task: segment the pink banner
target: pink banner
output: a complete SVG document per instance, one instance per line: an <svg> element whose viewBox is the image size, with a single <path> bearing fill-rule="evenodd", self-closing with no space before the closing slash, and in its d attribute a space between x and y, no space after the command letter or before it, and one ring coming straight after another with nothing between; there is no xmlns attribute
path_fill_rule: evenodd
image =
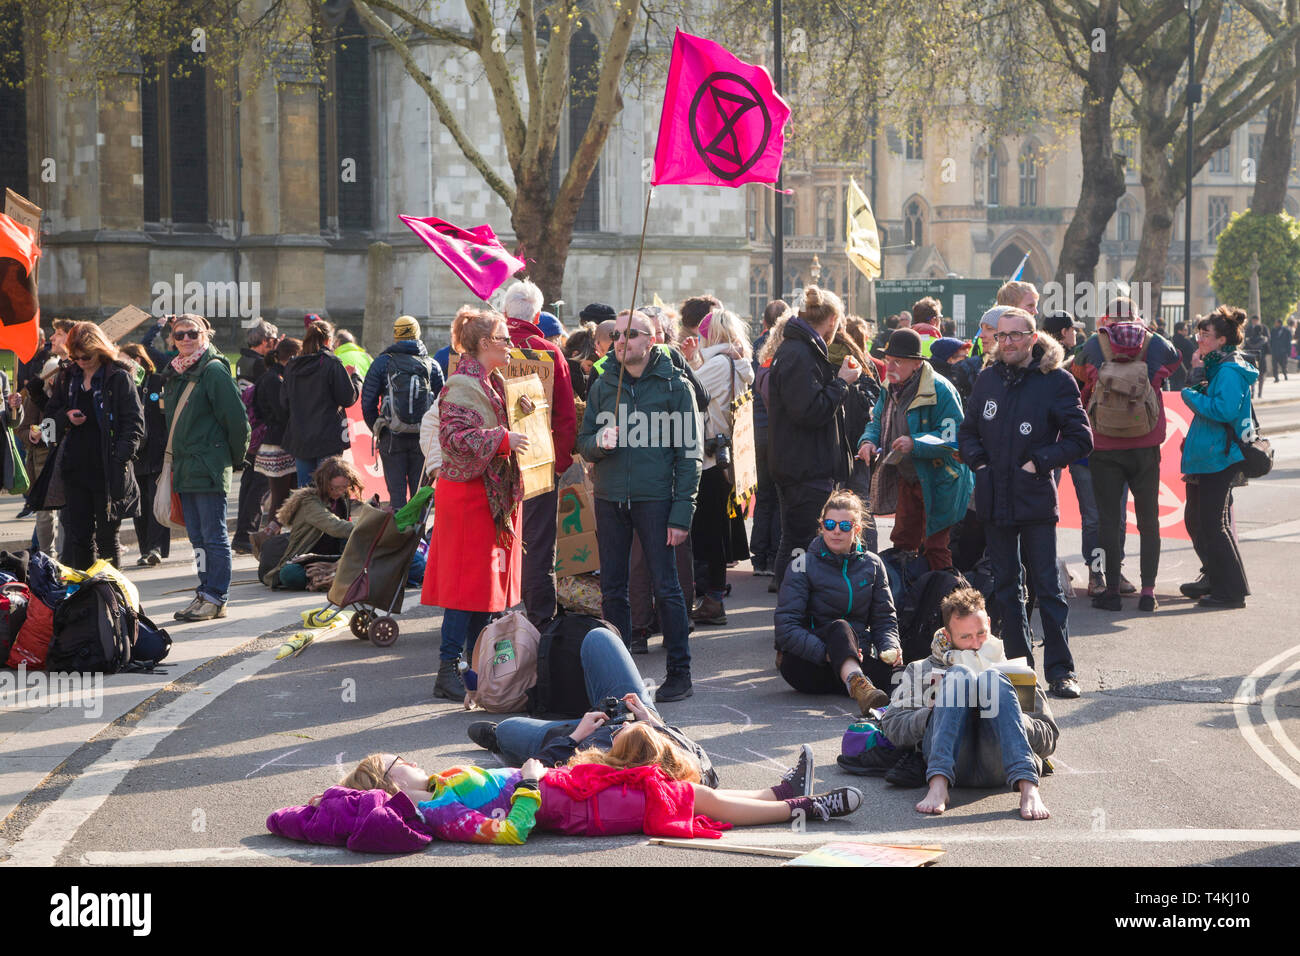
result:
<svg viewBox="0 0 1300 956"><path fill-rule="evenodd" d="M515 273L525 268L526 263L512 255L504 249L490 227L486 224L467 230L435 217L420 218L400 215L400 219L407 224L464 283L481 299L486 300Z"/></svg>
<svg viewBox="0 0 1300 956"><path fill-rule="evenodd" d="M364 495L366 499L377 493L381 501L389 500L382 467L370 429L366 426L361 410L361 404L359 400L347 409L351 446L342 453L342 457L354 466L362 475L364 487Z"/></svg>
<svg viewBox="0 0 1300 956"><path fill-rule="evenodd" d="M1190 539L1183 522L1186 493L1181 470L1181 447L1193 417L1178 392L1162 392L1168 426L1166 438L1161 449L1161 469L1159 498L1161 538ZM1060 487L1060 527L1081 528L1081 522L1076 493L1068 471L1064 471ZM1138 535L1133 504L1130 496L1127 518L1127 534Z"/></svg>
<svg viewBox="0 0 1300 956"><path fill-rule="evenodd" d="M653 184L693 184L736 187L747 182L777 182L784 145L784 126L790 115L789 105L777 94L767 69L742 61L715 42L676 31L656 148Z"/></svg>

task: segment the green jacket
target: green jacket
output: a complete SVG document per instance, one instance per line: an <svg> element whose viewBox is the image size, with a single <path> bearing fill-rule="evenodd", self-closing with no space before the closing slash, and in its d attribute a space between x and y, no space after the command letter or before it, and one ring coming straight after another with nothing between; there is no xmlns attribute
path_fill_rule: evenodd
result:
<svg viewBox="0 0 1300 956"><path fill-rule="evenodd" d="M576 441L579 454L594 465L593 489L597 498L618 502L672 500L668 525L678 529L690 529L702 463L699 414L691 385L663 351L654 350L644 372L637 380L624 375L619 409L615 409L621 364L611 358L588 392L584 418ZM619 426L619 445L609 451L598 446L597 435L609 425Z"/></svg>
<svg viewBox="0 0 1300 956"><path fill-rule="evenodd" d="M364 380L373 361L372 357L357 344L353 343L344 343L333 350L335 356L346 366L353 366L356 370L359 377Z"/></svg>
<svg viewBox="0 0 1300 956"><path fill-rule="evenodd" d="M279 587L279 573L283 566L300 556L314 552L326 536L346 541L354 527L351 521L341 518L330 509L329 505L321 500L315 487L310 486L295 491L277 512L276 519L281 526L288 529L289 538L283 557L266 576L263 582L272 587Z"/></svg>
<svg viewBox="0 0 1300 956"><path fill-rule="evenodd" d="M251 434L247 413L227 360L210 344L205 354L183 374L177 374L168 366L165 373L164 402L167 427L170 432L174 415L186 387L192 382L197 383L177 424L172 442L172 489L179 493L230 493L232 469L243 462Z"/></svg>

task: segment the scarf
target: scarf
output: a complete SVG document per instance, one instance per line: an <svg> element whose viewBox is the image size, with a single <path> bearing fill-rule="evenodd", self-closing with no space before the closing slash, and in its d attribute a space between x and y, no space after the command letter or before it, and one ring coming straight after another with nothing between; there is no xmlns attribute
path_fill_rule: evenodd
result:
<svg viewBox="0 0 1300 956"><path fill-rule="evenodd" d="M880 444L882 461L896 439L910 434L907 418L908 409L918 392L922 369L918 368L909 379L896 385L889 385ZM916 481L916 471L908 456L905 467L897 465L878 466L873 476L871 494L873 514L893 514L897 507L899 482L903 480Z"/></svg>
<svg viewBox="0 0 1300 956"><path fill-rule="evenodd" d="M1189 386L1194 390L1201 393L1206 393L1210 382L1222 364L1235 362L1237 354L1236 349L1226 348L1210 352L1203 356L1203 376L1195 385Z"/></svg>
<svg viewBox="0 0 1300 956"><path fill-rule="evenodd" d="M187 359L178 353L176 357L170 362L170 366L177 375L183 374L197 362L202 357L206 354L206 349L200 350L196 349Z"/></svg>

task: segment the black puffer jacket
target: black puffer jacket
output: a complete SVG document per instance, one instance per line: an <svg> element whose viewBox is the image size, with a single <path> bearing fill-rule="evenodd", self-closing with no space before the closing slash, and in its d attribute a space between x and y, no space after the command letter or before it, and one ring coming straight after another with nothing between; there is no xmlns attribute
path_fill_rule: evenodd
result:
<svg viewBox="0 0 1300 956"><path fill-rule="evenodd" d="M257 380L254 393L254 408L259 420L267 426L263 439L263 444L282 446L289 416L281 398L284 388L284 368L278 364L269 365L265 374Z"/></svg>
<svg viewBox="0 0 1300 956"><path fill-rule="evenodd" d="M978 375L957 440L962 460L975 471L975 505L979 520L1003 526L1059 520L1057 488L1052 478L1052 470L1065 467L1092 452L1092 434L1074 377L1062 367L1063 347L1050 336L1040 335L1028 367L1010 367L999 361L988 366ZM1031 459L1037 467L1033 474L1021 467Z"/></svg>
<svg viewBox="0 0 1300 956"><path fill-rule="evenodd" d="M806 553L793 558L781 586L775 618L775 649L820 664L826 660L826 645L812 632L816 628L839 619L848 621L860 637L865 637L881 652L891 648L901 649L897 620L884 564L877 555L860 547L846 555L834 554L819 534L810 544Z"/></svg>
<svg viewBox="0 0 1300 956"><path fill-rule="evenodd" d="M769 383L769 471L779 485L828 479L838 483L846 482L850 471L851 453L845 425L845 406L850 386L838 376L838 368L829 361L825 347L802 319L792 318L786 324L783 340L772 362Z"/></svg>
<svg viewBox="0 0 1300 956"><path fill-rule="evenodd" d="M297 458L314 459L337 455L350 445L350 433L345 410L359 399L361 382L348 373L342 362L328 349L295 357L286 366L280 405L289 415L282 445Z"/></svg>

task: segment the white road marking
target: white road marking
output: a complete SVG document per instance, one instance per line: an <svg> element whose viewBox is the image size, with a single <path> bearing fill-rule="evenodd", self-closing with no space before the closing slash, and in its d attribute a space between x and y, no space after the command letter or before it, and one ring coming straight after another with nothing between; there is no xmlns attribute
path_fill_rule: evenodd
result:
<svg viewBox="0 0 1300 956"><path fill-rule="evenodd" d="M1300 762L1300 750L1290 739L1278 718L1275 701L1278 694L1300 670L1300 658L1297 658L1292 664L1272 681L1262 700L1262 709L1265 719L1278 742L1296 761Z"/></svg>
<svg viewBox="0 0 1300 956"><path fill-rule="evenodd" d="M1233 701L1234 716L1240 731L1248 744L1266 764L1288 782L1300 790L1300 776L1282 762L1260 739L1252 723L1248 708L1249 703L1258 700L1257 687L1260 681L1270 675L1275 667L1292 657L1300 654L1300 645L1296 645L1263 663L1243 680Z"/></svg>
<svg viewBox="0 0 1300 956"><path fill-rule="evenodd" d="M723 707L723 708L739 715L744 719L744 725L740 729L741 733L753 726L753 722L749 715L739 710L728 705L716 705Z"/></svg>
<svg viewBox="0 0 1300 956"><path fill-rule="evenodd" d="M301 746L292 750L266 761L254 770L247 774L244 779L247 779L258 773L264 768L298 752L305 748Z"/></svg>

